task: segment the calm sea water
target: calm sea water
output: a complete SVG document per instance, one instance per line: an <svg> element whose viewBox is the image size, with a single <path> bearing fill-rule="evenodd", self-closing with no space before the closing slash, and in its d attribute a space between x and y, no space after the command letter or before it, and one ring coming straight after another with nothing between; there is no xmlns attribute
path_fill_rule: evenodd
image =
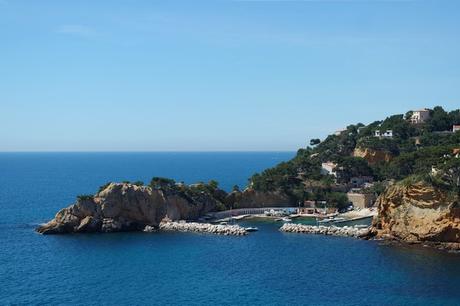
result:
<svg viewBox="0 0 460 306"><path fill-rule="evenodd" d="M145 304L180 305L214 304L223 305L460 305L460 255L439 252L427 249L384 246L372 241L364 241L347 238L286 234L278 231L279 224L268 222L255 223L261 230L246 237L225 237L203 234L181 233L125 233L98 235L43 236L33 233L34 226L53 217L57 210L71 203L77 194L94 192L98 186L110 180L148 180L153 176L167 176L190 183L216 178L226 190L235 184L245 186L248 175L292 157L294 153L57 153L11 154L2 153L0 157L0 304L107 305L141 305Z"/></svg>

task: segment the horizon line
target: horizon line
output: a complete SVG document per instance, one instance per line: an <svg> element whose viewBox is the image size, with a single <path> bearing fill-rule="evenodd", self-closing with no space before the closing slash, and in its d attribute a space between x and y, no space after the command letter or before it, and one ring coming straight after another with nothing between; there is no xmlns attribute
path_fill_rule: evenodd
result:
<svg viewBox="0 0 460 306"><path fill-rule="evenodd" d="M7 153L260 153L271 152L275 153L280 152L284 152L288 153L295 152L299 149L295 150L204 150L202 151L194 150L135 150L131 151L127 150L99 150L93 151L77 150L73 151L69 150L62 151L58 150L30 150L4 151L0 151L0 154Z"/></svg>

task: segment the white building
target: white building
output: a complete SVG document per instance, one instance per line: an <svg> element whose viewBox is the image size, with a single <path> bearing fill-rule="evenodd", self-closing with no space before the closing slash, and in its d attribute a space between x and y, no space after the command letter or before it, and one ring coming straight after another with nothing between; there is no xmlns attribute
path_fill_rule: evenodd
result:
<svg viewBox="0 0 460 306"><path fill-rule="evenodd" d="M341 129L336 131L335 130L334 135L339 136L344 132L348 130L346 129Z"/></svg>
<svg viewBox="0 0 460 306"><path fill-rule="evenodd" d="M410 119L411 123L416 124L418 124L426 122L430 117L430 110L426 109L423 109L414 111Z"/></svg>
<svg viewBox="0 0 460 306"><path fill-rule="evenodd" d="M335 171L335 169L337 166L338 165L332 162L325 162L327 163L322 163L322 165L321 174L326 175L332 175L336 177L337 175Z"/></svg>
<svg viewBox="0 0 460 306"><path fill-rule="evenodd" d="M379 131L381 130L376 130L374 134L375 137L392 138L393 136L393 132L392 130L388 130L384 132Z"/></svg>
<svg viewBox="0 0 460 306"><path fill-rule="evenodd" d="M460 125L453 125L452 130L454 133L458 131L460 131Z"/></svg>

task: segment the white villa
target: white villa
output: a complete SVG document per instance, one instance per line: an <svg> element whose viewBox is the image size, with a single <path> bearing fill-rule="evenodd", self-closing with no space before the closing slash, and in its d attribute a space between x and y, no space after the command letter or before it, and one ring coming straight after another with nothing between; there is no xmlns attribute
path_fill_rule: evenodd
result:
<svg viewBox="0 0 460 306"><path fill-rule="evenodd" d="M453 125L452 130L453 133L456 133L454 132L460 131L460 125Z"/></svg>
<svg viewBox="0 0 460 306"><path fill-rule="evenodd" d="M391 138L393 137L393 131L391 130L383 131L377 130L374 132L374 136L376 137Z"/></svg>
<svg viewBox="0 0 460 306"><path fill-rule="evenodd" d="M411 123L416 124L418 124L426 122L430 117L430 110L426 109L423 109L414 111L410 119Z"/></svg>
<svg viewBox="0 0 460 306"><path fill-rule="evenodd" d="M341 129L336 131L335 130L334 135L339 136L344 132L348 130L346 129Z"/></svg>
<svg viewBox="0 0 460 306"><path fill-rule="evenodd" d="M327 163L322 163L322 165L321 174L326 175L332 175L336 177L337 175L335 171L335 169L337 166L338 165L332 162L325 162Z"/></svg>

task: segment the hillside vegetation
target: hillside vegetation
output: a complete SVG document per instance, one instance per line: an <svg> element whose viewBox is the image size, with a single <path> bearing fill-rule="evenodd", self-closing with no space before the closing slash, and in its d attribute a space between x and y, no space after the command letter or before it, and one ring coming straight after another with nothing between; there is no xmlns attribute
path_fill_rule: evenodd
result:
<svg viewBox="0 0 460 306"><path fill-rule="evenodd" d="M383 120L373 122L367 125L360 123L348 126L345 130L329 136L322 141L318 139L312 139L308 147L299 149L295 157L274 167L253 175L249 180L249 187L259 191L284 191L296 201L313 200L327 201L329 206L344 207L348 202L344 193L347 189L347 185L352 177L373 177L374 183L372 192L381 193L390 181L405 179L412 176L437 182L454 192L458 192L458 178L460 158L453 157L453 149L460 147L460 132L452 133L452 126L460 124L460 109L448 112L438 105L430 110L430 118L423 123L415 124L410 121L412 113L393 115ZM331 162L336 164L336 176L322 173L321 169L324 162ZM383 131L392 130L393 137L375 137L376 130ZM433 168L437 174L432 176Z"/></svg>

